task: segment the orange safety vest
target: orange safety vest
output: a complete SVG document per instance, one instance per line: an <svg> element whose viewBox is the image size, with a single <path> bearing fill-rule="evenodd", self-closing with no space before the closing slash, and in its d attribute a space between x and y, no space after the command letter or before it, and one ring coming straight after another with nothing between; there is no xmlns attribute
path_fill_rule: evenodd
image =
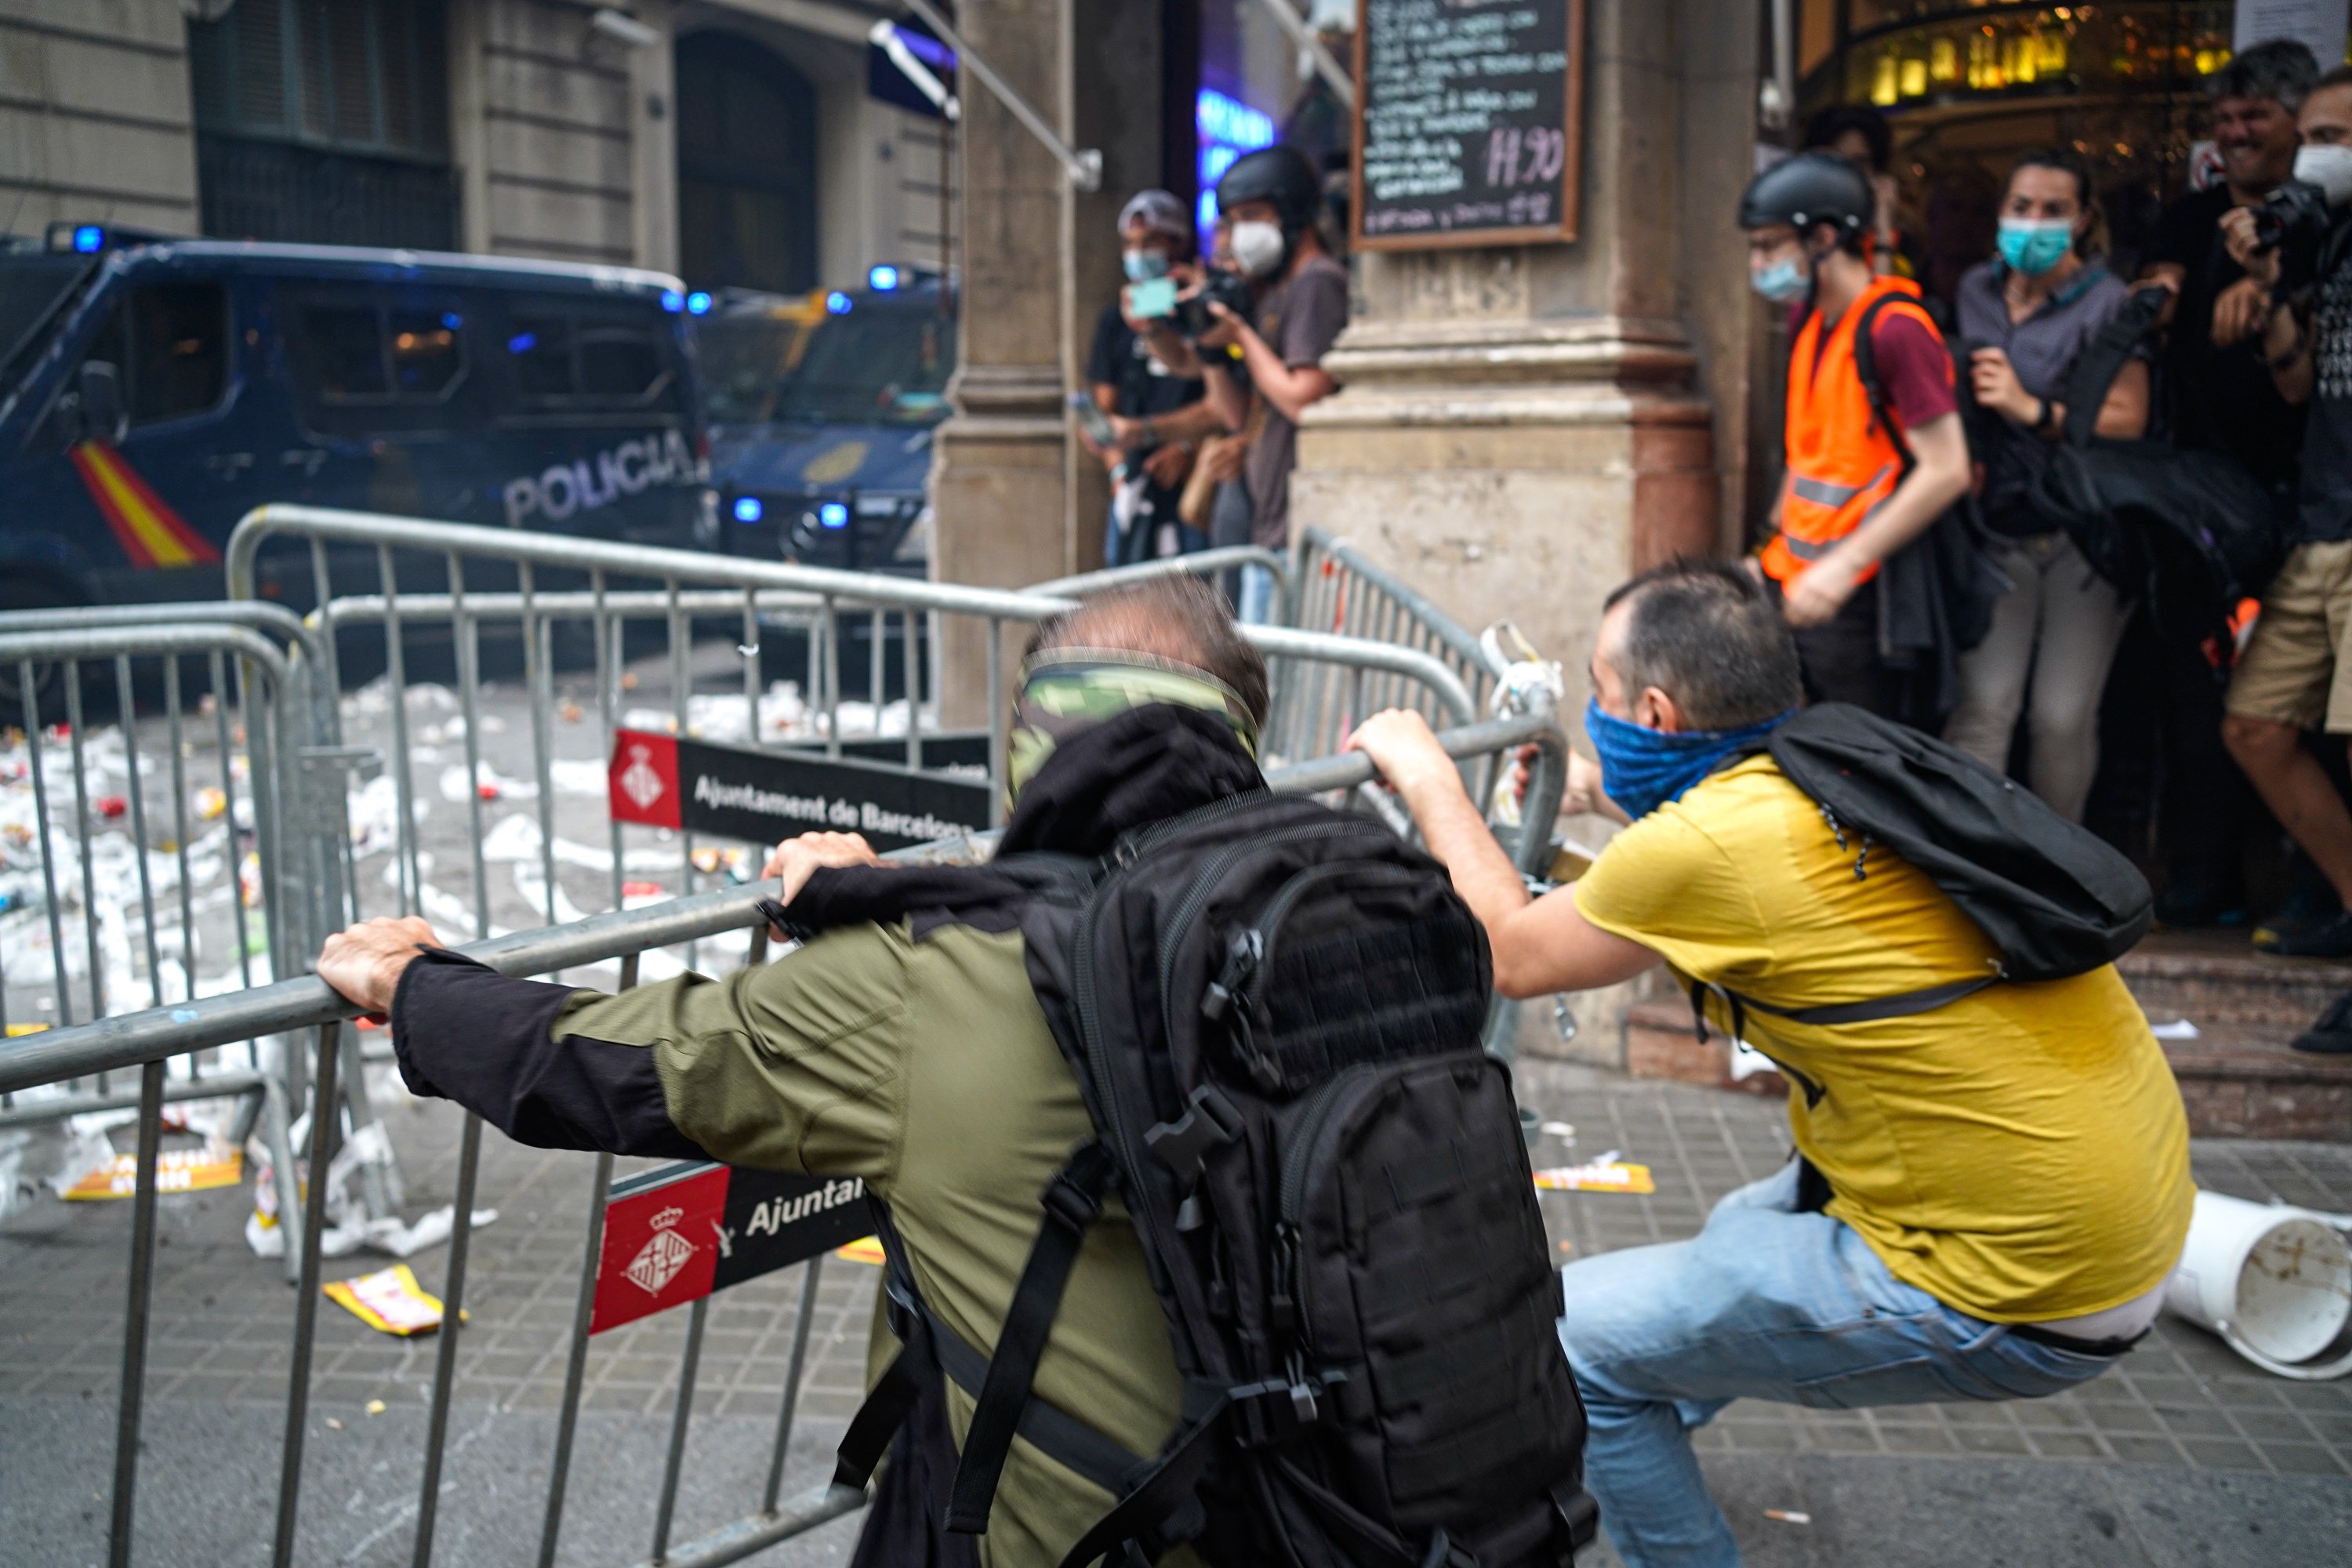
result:
<svg viewBox="0 0 2352 1568"><path fill-rule="evenodd" d="M1766 574L1785 586L1885 504L1896 489L1906 468L1901 433L1875 418L1856 363L1853 336L1873 301L1886 294L1899 297L1878 311L1880 318L1899 313L1914 318L1942 341L1913 280L1880 276L1845 310L1822 343L1823 321L1818 310L1810 312L1799 331L1790 356L1784 434L1786 473L1781 497L1780 531L1765 546L1759 561ZM1876 574L1874 565L1864 574L1864 582Z"/></svg>

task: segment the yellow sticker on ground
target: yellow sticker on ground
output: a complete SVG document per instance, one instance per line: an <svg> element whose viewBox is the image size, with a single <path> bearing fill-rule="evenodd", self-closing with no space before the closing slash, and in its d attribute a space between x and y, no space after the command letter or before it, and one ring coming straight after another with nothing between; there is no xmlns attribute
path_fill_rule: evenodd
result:
<svg viewBox="0 0 2352 1568"><path fill-rule="evenodd" d="M1534 1184L1539 1189L1554 1191L1607 1192L1636 1195L1654 1194L1655 1187L1649 1166L1612 1162L1539 1170L1534 1173Z"/></svg>
<svg viewBox="0 0 2352 1568"><path fill-rule="evenodd" d="M323 1285L324 1294L380 1331L404 1337L437 1331L443 1321L443 1302L423 1289L405 1263L378 1272Z"/></svg>
<svg viewBox="0 0 2352 1568"><path fill-rule="evenodd" d="M845 1260L881 1267L887 1259L877 1237L869 1236L846 1244L835 1249L835 1256Z"/></svg>
<svg viewBox="0 0 2352 1568"><path fill-rule="evenodd" d="M157 1191L165 1194L192 1192L238 1185L242 1178L242 1152L208 1147L159 1152L156 1176ZM132 1196L136 1188L137 1161L135 1153L121 1153L82 1177L64 1195L67 1202L120 1199Z"/></svg>

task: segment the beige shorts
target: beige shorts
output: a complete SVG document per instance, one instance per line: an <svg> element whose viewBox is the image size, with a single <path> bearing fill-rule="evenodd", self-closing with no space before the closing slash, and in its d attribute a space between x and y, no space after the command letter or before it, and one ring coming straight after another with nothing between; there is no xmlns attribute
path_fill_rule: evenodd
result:
<svg viewBox="0 0 2352 1568"><path fill-rule="evenodd" d="M2233 672L2225 702L2228 712L2337 734L2352 734L2352 541L2306 543L2294 547L2264 596L2255 629Z"/></svg>

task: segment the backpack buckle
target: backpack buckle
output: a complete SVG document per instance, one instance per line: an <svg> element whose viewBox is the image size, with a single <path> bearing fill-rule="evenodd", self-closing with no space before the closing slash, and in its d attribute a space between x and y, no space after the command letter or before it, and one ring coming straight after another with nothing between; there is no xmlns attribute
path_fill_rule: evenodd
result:
<svg viewBox="0 0 2352 1568"><path fill-rule="evenodd" d="M1155 1124L1144 1132L1145 1146L1180 1178L1191 1178L1200 1171L1209 1149L1234 1142L1244 1129L1241 1114L1215 1087L1204 1084L1192 1092L1185 1113L1175 1121Z"/></svg>
<svg viewBox="0 0 2352 1568"><path fill-rule="evenodd" d="M1100 1197L1083 1184L1090 1173L1081 1172L1079 1161L1075 1160L1058 1173L1041 1195L1041 1204L1047 1215L1071 1229L1083 1232L1100 1216L1102 1206Z"/></svg>

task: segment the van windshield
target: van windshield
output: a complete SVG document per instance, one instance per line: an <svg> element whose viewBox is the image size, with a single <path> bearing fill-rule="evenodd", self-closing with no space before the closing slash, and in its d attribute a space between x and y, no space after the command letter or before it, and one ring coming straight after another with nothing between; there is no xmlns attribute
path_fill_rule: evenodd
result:
<svg viewBox="0 0 2352 1568"><path fill-rule="evenodd" d="M759 424L771 420L780 386L795 364L805 330L800 321L782 310L708 316L698 324L697 336L707 402L712 420L723 424Z"/></svg>
<svg viewBox="0 0 2352 1568"><path fill-rule="evenodd" d="M862 310L830 317L810 331L797 370L782 384L773 417L780 422L863 423L920 426L935 423L946 414L943 390L956 361L954 321L928 309Z"/></svg>
<svg viewBox="0 0 2352 1568"><path fill-rule="evenodd" d="M44 322L51 310L95 264L90 258L79 255L47 254L0 256L0 364L10 368L26 346L26 337Z"/></svg>

